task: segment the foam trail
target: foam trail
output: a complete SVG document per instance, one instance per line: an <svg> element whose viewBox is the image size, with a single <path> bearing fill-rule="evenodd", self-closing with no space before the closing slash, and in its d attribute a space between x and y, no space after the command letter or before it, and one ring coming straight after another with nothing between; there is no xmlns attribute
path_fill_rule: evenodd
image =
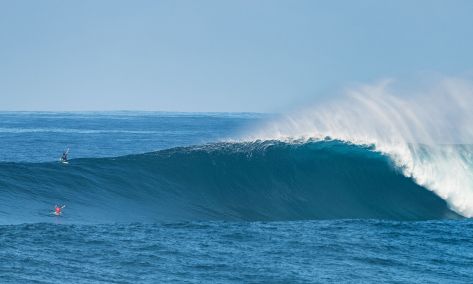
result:
<svg viewBox="0 0 473 284"><path fill-rule="evenodd" d="M272 139L290 141L331 138L350 142L356 144L365 144L374 145L376 150L389 155L406 176L411 177L419 184L431 190L447 201L452 209L466 217L473 217L473 163L472 159L473 147L459 144L473 144L473 86L467 80L448 78L442 80L430 89L412 92L396 92L392 87L392 81L388 80L374 85L365 85L352 90L347 90L342 97L330 102L314 106L303 111L287 115L278 120L269 123L246 138L250 140L261 139L267 140Z"/></svg>

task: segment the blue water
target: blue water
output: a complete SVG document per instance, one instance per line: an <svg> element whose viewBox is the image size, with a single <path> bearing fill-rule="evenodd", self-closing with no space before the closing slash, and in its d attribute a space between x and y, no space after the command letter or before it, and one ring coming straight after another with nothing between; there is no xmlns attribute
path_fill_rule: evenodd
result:
<svg viewBox="0 0 473 284"><path fill-rule="evenodd" d="M473 279L473 222L452 211L444 200L403 175L390 159L367 146L357 146L334 140L291 143L276 141L238 142L238 135L268 119L266 114L211 114L119 112L113 113L28 113L0 112L0 278L2 283L165 283L307 283L372 282L471 283ZM57 162L64 148L70 148L70 163L66 165ZM50 214L55 204L67 204L61 217Z"/></svg>
<svg viewBox="0 0 473 284"><path fill-rule="evenodd" d="M94 157L106 157L148 152L178 146L207 143L227 138L235 137L244 130L268 115L247 113L235 114L230 113L224 114L209 113L205 114L185 113L133 112L104 112L100 113L92 112L70 113L32 112L0 112L0 139L1 143L0 161L14 161L39 162L50 161L58 159L65 148L71 148L71 158Z"/></svg>

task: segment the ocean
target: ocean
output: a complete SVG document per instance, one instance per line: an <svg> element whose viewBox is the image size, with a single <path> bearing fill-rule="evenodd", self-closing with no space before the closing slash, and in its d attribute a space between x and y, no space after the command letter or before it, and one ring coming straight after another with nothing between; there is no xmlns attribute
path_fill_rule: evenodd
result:
<svg viewBox="0 0 473 284"><path fill-rule="evenodd" d="M0 112L0 283L361 283L473 283L473 227L468 174L472 171L472 147L464 144L423 145L407 144L395 151L376 143L360 143L335 135L306 139L286 139L261 134L253 129L271 129L272 115L248 113L200 113L124 112ZM66 205L61 216L52 215L55 204ZM59 157L69 148L69 164L59 163Z"/></svg>

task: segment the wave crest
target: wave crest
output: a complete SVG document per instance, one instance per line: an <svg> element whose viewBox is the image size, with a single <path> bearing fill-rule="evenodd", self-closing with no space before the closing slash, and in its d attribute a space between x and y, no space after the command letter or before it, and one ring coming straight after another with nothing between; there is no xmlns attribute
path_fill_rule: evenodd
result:
<svg viewBox="0 0 473 284"><path fill-rule="evenodd" d="M412 91L395 89L390 79L375 85L368 85L349 90L340 98L291 114L286 115L278 120L272 121L246 137L245 140L263 139L287 141L301 140L306 141L311 139L322 140L327 137L359 145L374 145L376 150L389 156L403 172L405 176L413 178L418 184L429 189L442 198L446 200L451 208L466 217L473 217L473 147L464 144L473 143L473 85L467 81L455 78L447 78L429 87Z"/></svg>

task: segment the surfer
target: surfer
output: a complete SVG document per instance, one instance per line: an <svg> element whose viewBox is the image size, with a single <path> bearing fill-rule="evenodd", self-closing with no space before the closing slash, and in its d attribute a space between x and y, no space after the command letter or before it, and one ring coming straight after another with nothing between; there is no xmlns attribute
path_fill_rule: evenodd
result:
<svg viewBox="0 0 473 284"><path fill-rule="evenodd" d="M69 148L68 150L64 151L61 158L62 161L67 162L67 157Z"/></svg>
<svg viewBox="0 0 473 284"><path fill-rule="evenodd" d="M65 151L64 151L60 159L60 162L67 164L68 162L68 156L69 148Z"/></svg>
<svg viewBox="0 0 473 284"><path fill-rule="evenodd" d="M58 216L62 214L62 209L66 206L64 205L60 206L56 205L55 204L55 209L54 214Z"/></svg>

